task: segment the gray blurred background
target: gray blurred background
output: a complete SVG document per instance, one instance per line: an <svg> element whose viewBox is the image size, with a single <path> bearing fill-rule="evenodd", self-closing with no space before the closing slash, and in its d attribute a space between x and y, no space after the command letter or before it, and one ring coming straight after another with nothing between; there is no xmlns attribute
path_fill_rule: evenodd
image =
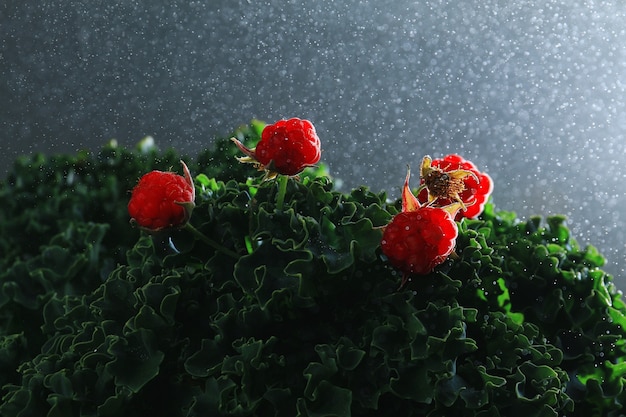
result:
<svg viewBox="0 0 626 417"><path fill-rule="evenodd" d="M625 216L626 112L626 4L615 1L527 1L481 0L461 1L347 0L315 2L301 0L105 1L82 0L35 2L5 0L0 7L0 177L4 177L15 157L36 152L57 153L99 148L112 137L124 146L132 146L143 137L151 134L160 148L174 147L190 156L255 117L269 122L288 117L308 118L314 123L323 142L323 159L345 190L361 184L398 198L407 163L416 168L425 153L437 158L451 152L460 153L488 172L495 181L494 201L499 209L516 211L521 218L535 214L566 214L576 240L596 246L608 259L606 270L614 275L620 288L626 287Z"/></svg>

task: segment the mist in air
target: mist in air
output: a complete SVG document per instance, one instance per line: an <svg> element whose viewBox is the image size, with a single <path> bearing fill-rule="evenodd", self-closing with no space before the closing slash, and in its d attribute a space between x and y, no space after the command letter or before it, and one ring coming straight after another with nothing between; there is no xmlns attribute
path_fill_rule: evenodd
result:
<svg viewBox="0 0 626 417"><path fill-rule="evenodd" d="M498 209L516 211L521 219L531 215L566 214L573 236L583 245L593 243L607 258L606 270L614 276L619 287L626 288L626 182L626 88L626 5L618 2L556 1L425 1L421 2L390 0L317 2L272 0L152 1L99 2L54 0L43 3L10 1L0 6L0 173L4 177L15 157L35 152L56 153L98 149L112 137L128 148L150 134L161 149L171 147L192 156L254 117L270 122L291 116L312 120L323 143L322 160L345 190L363 184L398 199L407 164L417 168L424 154L436 157L457 152L490 174L495 184L493 200Z"/></svg>

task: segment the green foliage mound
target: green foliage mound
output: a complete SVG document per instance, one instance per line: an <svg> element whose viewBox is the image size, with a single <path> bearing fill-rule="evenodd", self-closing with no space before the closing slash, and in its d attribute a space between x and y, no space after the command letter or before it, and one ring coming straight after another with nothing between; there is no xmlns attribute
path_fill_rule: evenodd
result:
<svg viewBox="0 0 626 417"><path fill-rule="evenodd" d="M109 144L96 154L18 159L7 181L0 185L0 416L310 416L619 416L624 401L626 307L610 276L602 271L603 257L592 247L581 248L570 235L562 217L518 219L489 205L479 219L460 221L456 254L428 276L416 277L399 291L400 276L380 254L381 229L400 209L399 202L361 187L344 194L333 189L332 179L313 170L288 182L284 206L276 207L277 184L272 181L261 183L255 170L234 160L237 151L227 139L187 163L196 178L197 206L190 221L200 232L223 245L225 251L214 250L186 229L151 237L129 226L126 204L137 178L153 169L178 168L180 156L172 152L125 150ZM234 133L253 147L262 126L256 121Z"/></svg>

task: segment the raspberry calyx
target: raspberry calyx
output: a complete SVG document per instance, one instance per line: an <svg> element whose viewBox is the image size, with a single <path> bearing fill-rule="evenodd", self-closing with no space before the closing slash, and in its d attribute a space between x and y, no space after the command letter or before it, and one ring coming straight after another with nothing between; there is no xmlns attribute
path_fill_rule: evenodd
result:
<svg viewBox="0 0 626 417"><path fill-rule="evenodd" d="M469 176L473 176L478 182L478 178L473 172L468 170L458 169L447 172L440 168L432 166L432 160L429 156L425 156L422 161L420 174L423 185L426 189L428 193L428 204L432 204L439 199L443 199L456 201L462 203L462 209L465 210L466 206L459 194L465 190L464 179Z"/></svg>
<svg viewBox="0 0 626 417"><path fill-rule="evenodd" d="M418 193L418 198L420 202L438 206L445 206L455 201L462 203L462 209L454 218L458 221L464 218L475 218L482 212L487 201L493 190L493 182L489 175L479 171L473 163L456 154L450 154L440 159L432 159L427 156L422 160L421 175L421 183Z"/></svg>

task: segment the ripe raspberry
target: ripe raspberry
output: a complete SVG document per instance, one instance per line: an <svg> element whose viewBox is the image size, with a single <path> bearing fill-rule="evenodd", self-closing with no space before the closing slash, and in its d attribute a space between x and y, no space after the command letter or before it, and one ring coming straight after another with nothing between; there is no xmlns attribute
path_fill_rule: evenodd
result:
<svg viewBox="0 0 626 417"><path fill-rule="evenodd" d="M438 207L422 206L410 190L409 183L410 172L408 172L405 181L402 194L402 212L394 216L389 224L385 227L381 243L382 252L386 255L392 265L403 273L401 287L405 285L410 274L426 274L432 271L434 267L444 262L454 249L458 231L457 226L453 218L462 205L460 202L455 202L445 207Z"/></svg>
<svg viewBox="0 0 626 417"><path fill-rule="evenodd" d="M397 214L385 228L381 244L383 253L387 256L391 264L406 275L413 274L426 274L432 271L434 267L444 262L454 249L458 231L455 223L449 213L440 208L422 207L415 211L403 212Z"/></svg>
<svg viewBox="0 0 626 417"><path fill-rule="evenodd" d="M188 221L194 208L195 190L190 173L185 163L181 161L184 172L184 177L172 172L153 171L143 175L133 190L131 198L128 204L128 211L132 221L148 232L156 232L164 229L184 226Z"/></svg>
<svg viewBox="0 0 626 417"><path fill-rule="evenodd" d="M290 176L297 174L307 167L313 165L319 161L321 154L321 144L314 127L310 121L297 118L293 118L286 120L281 120L271 125L267 125L262 132L261 139L255 149L248 149L235 138L230 139L248 156L238 159L242 162L250 162L258 165L259 169L269 171L265 178L272 178L279 174Z"/></svg>
<svg viewBox="0 0 626 417"><path fill-rule="evenodd" d="M483 211L484 206L493 190L493 180L485 173L480 172L474 164L455 154L450 154L441 159L428 160L429 165L422 173L421 183L423 188L418 195L419 201L423 203L436 201L436 206L445 206L455 201L461 201L465 207L456 216L456 220L463 218L475 218Z"/></svg>

